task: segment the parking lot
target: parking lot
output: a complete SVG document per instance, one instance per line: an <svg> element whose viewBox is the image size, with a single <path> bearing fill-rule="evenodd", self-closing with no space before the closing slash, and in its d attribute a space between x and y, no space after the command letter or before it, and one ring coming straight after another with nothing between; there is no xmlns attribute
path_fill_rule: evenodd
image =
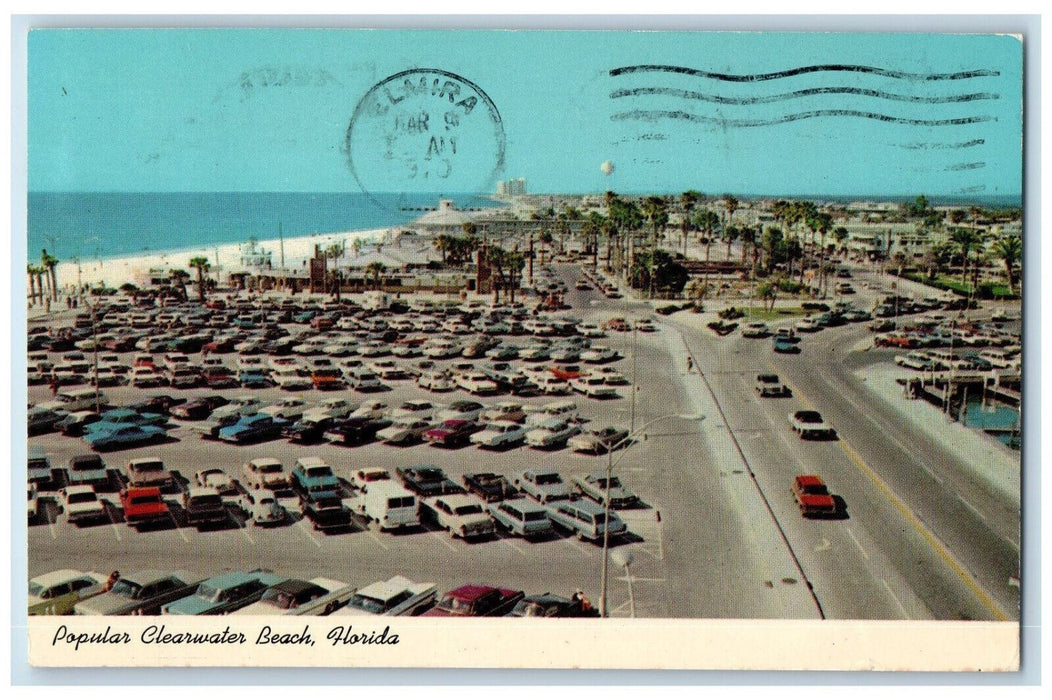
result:
<svg viewBox="0 0 1052 700"><path fill-rule="evenodd" d="M270 527L254 527L239 510L229 507L226 525L201 531L186 524L177 500L199 469L218 468L236 480L244 463L261 456L281 459L287 473L297 458L314 455L324 460L344 482L348 505L354 500L346 481L351 473L365 467L395 468L416 465L438 465L457 484L465 473L487 471L513 478L523 470L543 467L558 470L564 479L605 471L607 457L572 452L565 445L545 450L518 445L502 450L485 450L472 445L446 449L423 442L402 447L376 441L352 448L323 442L298 446L282 438L242 446L205 438L190 429L197 422L172 419L164 443L101 453L112 474L122 474L130 458L157 456L176 474L179 488L164 494L174 507L172 521L139 532L123 522L115 481L101 497L110 504L108 521L74 527L59 510L57 493L43 488L39 520L29 529L30 576L65 567L102 571L158 567L182 568L207 574L261 567L304 579L322 574L361 585L397 574L438 583L440 591L471 581L522 588L529 593L551 592L567 595L580 587L597 599L601 566L601 545L577 540L562 531L536 542L500 534L467 543L429 525L398 533L382 533L358 516L345 531L327 534L318 531L294 509L284 523ZM531 407L571 398L579 406L581 428L615 425L628 428L632 420L631 385L616 386L616 398L595 399L582 396L537 395L514 397L502 393L478 398L463 391L429 392L411 376L385 381L382 391L287 391L274 386L257 389L137 389L125 386L103 388L112 406L126 405L160 393L188 399L220 393L228 397L250 393L265 406L291 396L303 397L310 405L338 395L357 402L379 400L393 408L410 399L425 399L443 406L460 399L478 400L488 405L513 399ZM636 614L673 615L667 595L647 596L644 588L664 585L661 490L655 472L645 467L669 448L666 438L639 439L614 454L623 483L640 496L641 506L620 513L630 529L627 535L612 539L611 548L631 548L636 559L630 575L639 587ZM30 444L44 446L55 469L64 466L72 456L91 451L82 439L51 433L30 438ZM648 362L646 370L637 368L637 382L651 382L634 408L636 426L670 412L662 409L654 364ZM619 352L621 358L603 365L631 374L631 334L615 333L596 341ZM628 615L628 580L623 570L611 572L610 613ZM663 342L657 333L639 333L635 340L638 353L659 356ZM38 403L52 398L47 385L30 386L30 402ZM436 360L436 369L451 367L465 358ZM137 351L117 354L130 365ZM666 433L676 419L661 422ZM223 358L231 365L236 353Z"/></svg>

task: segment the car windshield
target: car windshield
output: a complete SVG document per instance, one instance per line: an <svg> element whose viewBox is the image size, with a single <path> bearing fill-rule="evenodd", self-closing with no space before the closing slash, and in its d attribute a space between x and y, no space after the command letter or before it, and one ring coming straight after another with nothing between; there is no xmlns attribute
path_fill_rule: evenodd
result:
<svg viewBox="0 0 1052 700"><path fill-rule="evenodd" d="M332 469L328 466L309 467L305 470L308 477L313 478L319 478L329 476L333 476Z"/></svg>
<svg viewBox="0 0 1052 700"><path fill-rule="evenodd" d="M765 383L775 383L779 381L777 375L768 374L758 376L759 381Z"/></svg>
<svg viewBox="0 0 1052 700"><path fill-rule="evenodd" d="M296 607L296 601L294 596L287 592L275 589L271 589L264 594L260 601L262 603L280 609L290 609Z"/></svg>
<svg viewBox="0 0 1052 700"><path fill-rule="evenodd" d="M797 418L800 422L813 424L822 423L822 418L818 412L810 411L804 411L797 414Z"/></svg>
<svg viewBox="0 0 1052 700"><path fill-rule="evenodd" d="M193 497L192 501L199 506L222 506L222 501L219 495L215 494L211 494Z"/></svg>
<svg viewBox="0 0 1052 700"><path fill-rule="evenodd" d="M71 504L93 502L97 501L96 494L93 492L88 491L86 492L81 492L69 494L66 501Z"/></svg>
<svg viewBox="0 0 1052 700"><path fill-rule="evenodd" d="M374 614L383 614L386 610L382 600L366 596L357 594L351 598L348 604L350 606Z"/></svg>
<svg viewBox="0 0 1052 700"><path fill-rule="evenodd" d="M452 596L445 596L442 600L438 607L454 613L462 613L467 614L471 612L472 608L471 604L468 602Z"/></svg>
<svg viewBox="0 0 1052 700"><path fill-rule="evenodd" d="M524 520L528 522L534 522L541 521L547 519L547 515L541 511L532 511L524 513Z"/></svg>
<svg viewBox="0 0 1052 700"><path fill-rule="evenodd" d="M122 597L132 599L138 598L142 588L139 584L127 580L121 579L115 584L111 590L112 594Z"/></svg>
<svg viewBox="0 0 1052 700"><path fill-rule="evenodd" d="M136 464L133 468L135 472L152 472L163 471L163 463L158 461L152 462L144 462Z"/></svg>
<svg viewBox="0 0 1052 700"><path fill-rule="evenodd" d="M561 483L561 477L557 474L551 473L549 474L540 474L535 477L535 483L539 485L553 485Z"/></svg>
<svg viewBox="0 0 1052 700"><path fill-rule="evenodd" d="M470 504L468 505L461 506L455 509L455 514L460 515L480 514L484 511L481 506L476 504Z"/></svg>
<svg viewBox="0 0 1052 700"><path fill-rule="evenodd" d="M524 602L519 604L517 611L522 617L543 617L546 615L546 611L545 607L538 603L533 602L527 603Z"/></svg>
<svg viewBox="0 0 1052 700"><path fill-rule="evenodd" d="M210 602L218 602L224 599L227 595L227 591L215 587L209 584L201 584L197 591L196 595L197 597Z"/></svg>

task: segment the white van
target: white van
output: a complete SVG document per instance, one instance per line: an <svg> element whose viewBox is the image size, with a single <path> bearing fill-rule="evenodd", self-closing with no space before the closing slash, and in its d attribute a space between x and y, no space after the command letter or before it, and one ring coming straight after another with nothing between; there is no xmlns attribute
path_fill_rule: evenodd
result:
<svg viewBox="0 0 1052 700"><path fill-rule="evenodd" d="M357 508L360 513L377 522L381 531L419 526L418 505L416 496L401 485L389 480L380 480L366 483L357 497Z"/></svg>
<svg viewBox="0 0 1052 700"><path fill-rule="evenodd" d="M571 400L564 400L547 404L539 411L531 413L526 417L526 425L532 427L540 425L554 419L566 422L575 422L578 418L578 409L576 403Z"/></svg>
<svg viewBox="0 0 1052 700"><path fill-rule="evenodd" d="M96 395L99 406L108 406L109 402L104 393L94 388L77 388L58 392L54 400L38 404L40 408L63 411L70 413L87 410L94 410L96 406Z"/></svg>

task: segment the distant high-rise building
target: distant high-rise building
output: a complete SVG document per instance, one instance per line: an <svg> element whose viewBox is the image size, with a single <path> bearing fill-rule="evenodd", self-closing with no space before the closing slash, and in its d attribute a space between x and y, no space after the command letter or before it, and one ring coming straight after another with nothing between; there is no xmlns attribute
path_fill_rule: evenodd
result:
<svg viewBox="0 0 1052 700"><path fill-rule="evenodd" d="M518 178L505 181L499 181L497 185L497 196L506 197L522 195L526 195L526 182L524 178Z"/></svg>

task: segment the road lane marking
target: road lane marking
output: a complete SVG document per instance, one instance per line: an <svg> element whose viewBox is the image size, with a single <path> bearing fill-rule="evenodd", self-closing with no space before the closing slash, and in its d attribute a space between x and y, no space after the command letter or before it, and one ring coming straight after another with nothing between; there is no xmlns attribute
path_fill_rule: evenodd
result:
<svg viewBox="0 0 1052 700"><path fill-rule="evenodd" d="M569 546L577 550L583 554L587 554L587 550L586 550L570 538L564 538L562 541Z"/></svg>
<svg viewBox="0 0 1052 700"><path fill-rule="evenodd" d="M458 550L448 539L448 534L444 531L430 531L429 534L447 547L453 552L457 552Z"/></svg>
<svg viewBox="0 0 1052 700"><path fill-rule="evenodd" d="M304 525L306 519L300 519L296 524L298 528L302 530L305 535L316 547L321 548L321 544Z"/></svg>
<svg viewBox="0 0 1052 700"><path fill-rule="evenodd" d="M248 541L252 545L256 544L252 537L248 533L247 527L243 527L237 524L236 520L234 525L238 525L238 528L241 533Z"/></svg>
<svg viewBox="0 0 1052 700"><path fill-rule="evenodd" d="M946 548L913 513L909 508L862 459L845 441L839 440L840 446L905 518L943 560L976 596L983 605L994 614L997 619L1006 621L1010 618L981 588L975 580L952 556Z"/></svg>
<svg viewBox="0 0 1052 700"><path fill-rule="evenodd" d="M866 463L850 445L838 434L837 439L838 445L856 464L869 479L885 496L889 501L926 541L935 552L954 572L960 579L976 596L982 605L992 612L998 620L1007 621L1009 617L982 589L973 576L966 571L953 557L949 551L919 519L912 511ZM795 388L788 384L794 396L810 410L814 410L813 405ZM893 441L902 446L892 437Z"/></svg>
<svg viewBox="0 0 1052 700"><path fill-rule="evenodd" d="M862 545L850 528L845 528L846 531L860 551L865 559L869 560L869 557Z"/></svg>
<svg viewBox="0 0 1052 700"><path fill-rule="evenodd" d="M880 579L883 585L898 607L902 615L906 619L910 619L910 616L900 601L891 588L886 579Z"/></svg>
<svg viewBox="0 0 1052 700"><path fill-rule="evenodd" d="M190 540L187 536L183 531L183 529L179 527L173 516L172 515L171 520L173 525L178 533L185 543L189 544Z"/></svg>
<svg viewBox="0 0 1052 700"><path fill-rule="evenodd" d="M55 523L49 519L48 523L48 527L53 540L57 540L57 534L55 528Z"/></svg>
<svg viewBox="0 0 1052 700"><path fill-rule="evenodd" d="M516 551L524 556L528 555L526 551L507 539L501 539L501 543L502 542Z"/></svg>
<svg viewBox="0 0 1052 700"><path fill-rule="evenodd" d="M366 529L365 532L378 546L384 550L388 550L389 548L379 537L377 534L370 529Z"/></svg>
<svg viewBox="0 0 1052 700"><path fill-rule="evenodd" d="M655 582L659 583L668 581L666 578L654 578L631 576L631 578L624 576L615 577L617 580L626 582L631 581L632 583L643 582Z"/></svg>

